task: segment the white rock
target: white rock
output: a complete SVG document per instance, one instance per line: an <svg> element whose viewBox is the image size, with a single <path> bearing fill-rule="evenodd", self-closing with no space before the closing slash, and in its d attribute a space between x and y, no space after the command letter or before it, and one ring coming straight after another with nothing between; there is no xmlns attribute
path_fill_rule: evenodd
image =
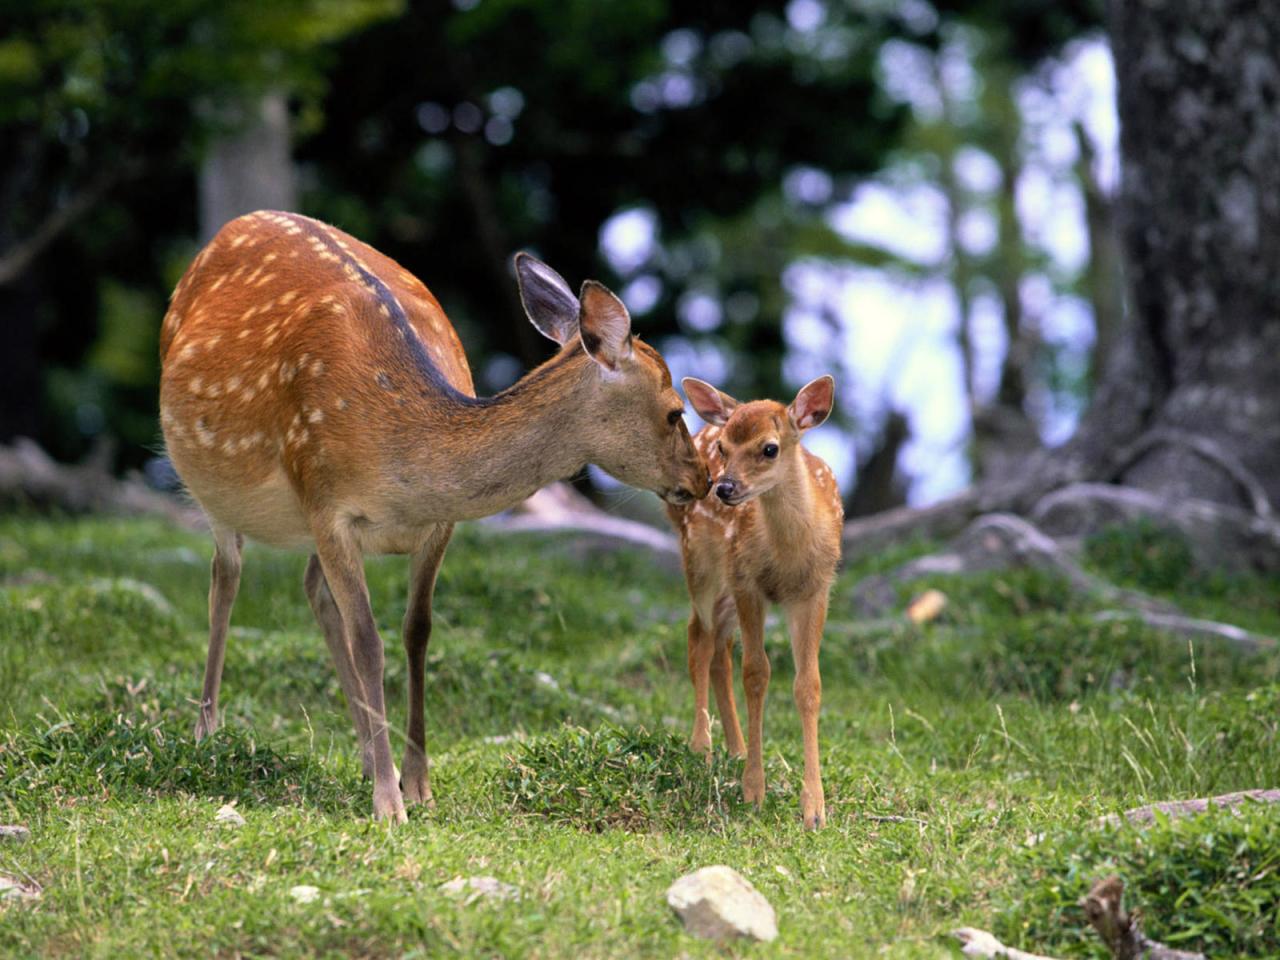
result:
<svg viewBox="0 0 1280 960"><path fill-rule="evenodd" d="M479 899L502 900L520 899L520 890L513 885L502 882L491 876L467 877L469 878L457 877L441 885L440 891L451 896L466 894L465 904L470 904Z"/></svg>
<svg viewBox="0 0 1280 960"><path fill-rule="evenodd" d="M0 841L8 841L21 843L30 839L30 831L27 827L18 825L0 825Z"/></svg>
<svg viewBox="0 0 1280 960"><path fill-rule="evenodd" d="M764 941L773 941L778 933L775 911L765 898L742 876L728 866L716 865L700 869L677 880L667 891L667 902L680 917L689 933L705 939L724 940L733 937L748 937Z"/></svg>
<svg viewBox="0 0 1280 960"><path fill-rule="evenodd" d="M37 899L41 894L41 889L39 885L34 883L24 883L14 878L4 875L0 875L0 904L8 902Z"/></svg>
<svg viewBox="0 0 1280 960"><path fill-rule="evenodd" d="M301 904L305 904L313 902L319 897L320 892L317 887L309 885L298 885L291 888L289 892L295 901Z"/></svg>
<svg viewBox="0 0 1280 960"><path fill-rule="evenodd" d="M215 813L215 822L227 824L238 827L243 826L246 822L244 817L230 804L225 804Z"/></svg>

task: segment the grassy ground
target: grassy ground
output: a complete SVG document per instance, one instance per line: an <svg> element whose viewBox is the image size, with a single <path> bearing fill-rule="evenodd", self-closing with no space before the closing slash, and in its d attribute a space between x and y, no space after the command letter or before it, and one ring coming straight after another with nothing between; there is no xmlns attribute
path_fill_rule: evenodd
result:
<svg viewBox="0 0 1280 960"><path fill-rule="evenodd" d="M393 831L374 823L337 682L301 591L302 557L250 547L228 652L222 733L197 746L190 739L203 662L208 543L153 522L0 519L0 821L30 826L31 842L0 845L0 874L39 883L44 894L31 904L0 906L0 956L714 956L722 951L687 937L664 903L664 889L688 869L719 862L738 868L775 904L781 933L774 944L729 946L730 955L946 957L946 930L963 924L992 928L1008 942L1050 953L1100 956L1074 903L1093 878L1118 869L1142 903L1149 932L1230 957L1280 954L1280 814L1266 808L1139 829L1099 827L1098 817L1142 803L1280 784L1280 654L1241 655L1214 643L1189 643L1130 623L1093 623L1094 606L1038 573L931 579L952 601L933 626L858 622L847 599L855 581L910 552L845 571L836 588L823 653L822 744L830 826L806 834L797 817L801 741L790 693L790 657L779 624L769 630L775 672L765 721L769 799L759 813L738 803L737 763L721 755L709 769L684 751L693 698L684 672L684 587L640 553L577 557L556 539L503 538L473 526L461 530L442 571L429 677L428 730L437 810L411 809L409 826ZM1086 552L1090 569L1204 615L1280 635L1280 582L1200 575L1179 543L1145 529L1099 536ZM397 727L403 722L404 675L397 639L407 583L403 560L369 562L370 591L388 647L388 691ZM515 902L462 904L437 889L453 876L492 875L521 889ZM230 801L247 819L243 828L214 823L215 810ZM298 904L289 891L302 883L320 889L315 902Z"/></svg>

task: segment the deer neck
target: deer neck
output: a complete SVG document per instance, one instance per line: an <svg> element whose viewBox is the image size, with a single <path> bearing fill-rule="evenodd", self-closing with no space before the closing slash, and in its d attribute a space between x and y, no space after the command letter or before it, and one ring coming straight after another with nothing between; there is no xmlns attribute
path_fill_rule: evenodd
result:
<svg viewBox="0 0 1280 960"><path fill-rule="evenodd" d="M579 351L556 356L495 397L474 400L453 396L441 398L430 419L449 441L442 444L436 429L413 446L417 483L429 489L418 494L425 509L449 514L439 519L472 519L490 515L515 505L546 484L578 472L588 460L587 434L593 397L598 388L593 362Z"/></svg>

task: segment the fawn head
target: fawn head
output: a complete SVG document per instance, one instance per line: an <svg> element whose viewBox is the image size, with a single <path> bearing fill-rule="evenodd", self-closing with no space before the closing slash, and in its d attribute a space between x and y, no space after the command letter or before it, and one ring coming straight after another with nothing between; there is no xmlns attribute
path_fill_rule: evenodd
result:
<svg viewBox="0 0 1280 960"><path fill-rule="evenodd" d="M692 406L705 421L721 429L717 439L717 447L722 467L720 474L712 479L715 494L724 503L735 506L771 490L786 476L787 465L800 455L800 437L806 431L825 422L832 408L834 397L834 379L826 374L804 386L789 406L770 400L755 401L742 404L709 384L694 378L684 378L682 385Z"/></svg>
<svg viewBox="0 0 1280 960"><path fill-rule="evenodd" d="M623 302L603 285L588 279L576 298L562 277L547 265L524 253L515 257L521 300L532 323L541 333L565 348L574 348L579 341L589 361L578 432L585 458L626 484L653 491L670 503L681 504L705 496L710 486L707 464L693 443L683 419L683 405L663 358L656 350L631 336L631 319Z"/></svg>

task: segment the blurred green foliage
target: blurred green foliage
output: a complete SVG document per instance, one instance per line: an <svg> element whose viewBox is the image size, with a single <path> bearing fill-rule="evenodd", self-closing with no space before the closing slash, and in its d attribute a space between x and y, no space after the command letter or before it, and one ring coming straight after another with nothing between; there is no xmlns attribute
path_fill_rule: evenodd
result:
<svg viewBox="0 0 1280 960"><path fill-rule="evenodd" d="M651 0L485 0L479 3L295 0L266 5L245 0L108 0L79 4L46 1L4 5L0 35L0 268L58 212L83 199L87 208L18 278L0 284L0 304L19 332L1 369L0 436L30 431L63 458L75 458L103 430L121 438L124 463L139 463L155 440L153 335L166 295L196 248L196 178L208 143L239 128L247 105L268 90L288 93L302 180L301 210L340 225L397 258L432 287L459 328L483 389L493 389L546 352L519 312L507 265L515 249L535 249L575 283L591 275L618 287L639 281L650 291L635 327L658 344L674 334L717 348L728 361L725 384L740 395L783 395L782 269L799 256L882 262L885 254L847 243L826 222L827 203L788 197L784 179L797 170L819 171L837 199L903 145L905 109L882 91L876 63L883 44L897 38L932 50L954 25L1007 30L1011 76L1099 21L1095 2L1021 4L1007 0L913 5L883 2L794 4L719 0L693 5ZM650 217L659 242L636 262L611 265L601 255L598 230L611 215L628 208ZM690 294L708 295L724 307L715 331L681 325L679 305ZM487 376L486 360L506 358Z"/></svg>

